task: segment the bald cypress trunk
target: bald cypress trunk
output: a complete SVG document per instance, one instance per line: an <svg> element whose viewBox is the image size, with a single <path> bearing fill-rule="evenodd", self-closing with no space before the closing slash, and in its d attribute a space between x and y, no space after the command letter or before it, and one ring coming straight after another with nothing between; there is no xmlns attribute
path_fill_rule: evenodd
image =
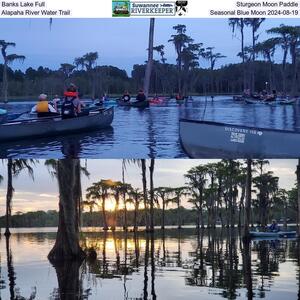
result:
<svg viewBox="0 0 300 300"><path fill-rule="evenodd" d="M5 236L9 236L10 234L10 229L9 231L10 226L11 210L11 205L13 194L14 189L13 188L12 181L13 173L12 169L13 165L12 159L8 159L7 168L7 185L6 204L6 213L5 217L6 223Z"/></svg>
<svg viewBox="0 0 300 300"><path fill-rule="evenodd" d="M146 160L144 159L141 160L142 172L142 177L143 189L144 207L145 221L146 231L150 230L149 229L149 223L148 206L148 200L147 187L146 170Z"/></svg>
<svg viewBox="0 0 300 300"><path fill-rule="evenodd" d="M251 159L247 159L247 168L246 187L246 199L245 204L244 223L244 235L246 238L249 237L249 229L251 213L251 200L252 180L252 161Z"/></svg>
<svg viewBox="0 0 300 300"><path fill-rule="evenodd" d="M296 171L297 177L297 190L298 194L297 192L298 204L298 232L300 235L300 159L298 159L297 172Z"/></svg>
<svg viewBox="0 0 300 300"><path fill-rule="evenodd" d="M165 211L166 201L164 195L162 198L162 220L161 229L165 229Z"/></svg>
<svg viewBox="0 0 300 300"><path fill-rule="evenodd" d="M153 232L154 230L154 188L153 177L155 161L154 159L151 159L150 168L149 166L150 176L150 231Z"/></svg>
<svg viewBox="0 0 300 300"><path fill-rule="evenodd" d="M153 61L153 56L154 30L155 19L151 17L150 21L149 34L148 53L148 59L146 67L144 82L144 92L146 97L148 97L149 93L150 84L151 76Z"/></svg>
<svg viewBox="0 0 300 300"><path fill-rule="evenodd" d="M49 253L48 257L51 262L67 260L71 260L82 259L85 255L79 244L79 204L81 196L78 192L82 188L75 185L79 183L78 177L78 170L80 170L80 161L77 159L64 159L57 162L57 172L59 191L59 222L55 245Z"/></svg>
<svg viewBox="0 0 300 300"><path fill-rule="evenodd" d="M8 86L7 69L7 64L6 59L3 66L3 84L2 88L3 94L3 99L6 104L8 101Z"/></svg>

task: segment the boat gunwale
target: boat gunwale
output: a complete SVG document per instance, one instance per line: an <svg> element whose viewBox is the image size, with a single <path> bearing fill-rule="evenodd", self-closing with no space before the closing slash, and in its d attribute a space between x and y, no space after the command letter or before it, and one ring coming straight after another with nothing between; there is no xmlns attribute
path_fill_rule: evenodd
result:
<svg viewBox="0 0 300 300"><path fill-rule="evenodd" d="M113 113L114 109L113 106L108 108L102 109L101 108L97 111L90 111L91 114L81 116L73 118L66 119L62 119L60 115L38 118L31 119L25 120L27 119L21 120L15 120L3 123L0 124L0 129L2 125L3 126L30 124L45 123L51 121L57 122L70 120L86 118L87 117L94 117L99 115L102 114L107 111L112 111ZM57 119L59 120L54 120Z"/></svg>
<svg viewBox="0 0 300 300"><path fill-rule="evenodd" d="M226 123L211 121L192 120L183 118L180 118L179 120L179 124L184 122L187 123L194 123L199 124L214 125L220 127L235 127L243 129L254 130L266 131L273 132L289 133L294 134L300 134L300 131L295 131L283 129L275 129L259 127L255 127L243 125L230 124Z"/></svg>

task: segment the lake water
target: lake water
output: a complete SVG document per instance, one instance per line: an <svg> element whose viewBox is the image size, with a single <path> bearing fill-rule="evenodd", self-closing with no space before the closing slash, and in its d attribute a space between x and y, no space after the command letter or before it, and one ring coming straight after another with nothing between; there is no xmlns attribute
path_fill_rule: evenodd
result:
<svg viewBox="0 0 300 300"><path fill-rule="evenodd" d="M0 157L43 158L79 157L84 158L145 158L149 157L164 158L185 158L186 154L182 150L179 139L179 118L202 119L213 121L259 127L296 130L300 129L298 110L299 106L273 106L260 104L252 105L235 102L228 96L217 96L212 103L209 97L195 97L194 100L181 105L172 100L165 104L144 109L115 107L115 117L111 128L104 130L58 137L33 139L0 145ZM33 106L34 102L12 103L8 105L9 112L22 112L27 111Z"/></svg>
<svg viewBox="0 0 300 300"><path fill-rule="evenodd" d="M139 232L138 234L117 232L107 232L83 233L81 240L83 246L93 246L97 252L97 260L85 260L81 265L74 263L67 263L53 267L46 258L55 240L55 232L40 232L20 229L14 231L8 242L2 235L0 242L1 266L1 282L0 287L1 299L29 299L30 294L36 294L35 299L145 299L160 299L164 300L183 299L271 299L297 299L299 291L300 253L300 246L297 240L259 241L252 241L249 245L242 243L237 232L226 229L221 230L196 232L196 229L169 229L164 232L159 231L153 236Z"/></svg>

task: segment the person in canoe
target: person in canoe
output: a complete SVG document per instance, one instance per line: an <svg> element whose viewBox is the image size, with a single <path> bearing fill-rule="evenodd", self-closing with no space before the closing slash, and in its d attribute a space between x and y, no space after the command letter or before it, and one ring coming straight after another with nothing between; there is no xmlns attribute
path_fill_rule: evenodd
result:
<svg viewBox="0 0 300 300"><path fill-rule="evenodd" d="M64 100L62 104L62 111L61 109L62 118L73 118L78 116L81 114L83 105L82 104L79 98L79 94L78 94L76 86L72 83L64 94Z"/></svg>
<svg viewBox="0 0 300 300"><path fill-rule="evenodd" d="M272 232L276 232L280 231L280 229L276 220L274 220L276 219L272 220L272 224L268 227L268 231Z"/></svg>
<svg viewBox="0 0 300 300"><path fill-rule="evenodd" d="M125 91L121 99L123 102L129 102L131 99L131 97L128 91Z"/></svg>
<svg viewBox="0 0 300 300"><path fill-rule="evenodd" d="M104 104L104 102L109 100L108 96L105 92L102 97L102 101Z"/></svg>
<svg viewBox="0 0 300 300"><path fill-rule="evenodd" d="M277 94L276 90L273 90L272 93L266 96L265 101L268 102L276 101L277 98Z"/></svg>
<svg viewBox="0 0 300 300"><path fill-rule="evenodd" d="M137 97L136 95L136 100L137 102L141 102L146 101L146 97L143 90L141 90L143 89L139 90Z"/></svg>
<svg viewBox="0 0 300 300"><path fill-rule="evenodd" d="M95 97L92 97L93 105L98 106L102 106L103 105L103 101L102 98L100 99L97 94Z"/></svg>
<svg viewBox="0 0 300 300"><path fill-rule="evenodd" d="M31 113L37 113L37 116L40 117L48 117L54 115L52 114L57 114L57 112L55 109L49 102L46 94L40 94L38 98L38 103L31 109Z"/></svg>
<svg viewBox="0 0 300 300"><path fill-rule="evenodd" d="M180 94L182 93L178 93L175 98L177 101L182 100L184 100L184 97Z"/></svg>
<svg viewBox="0 0 300 300"><path fill-rule="evenodd" d="M52 101L53 106L56 111L58 112L59 111L58 106L61 100L58 95L55 95Z"/></svg>

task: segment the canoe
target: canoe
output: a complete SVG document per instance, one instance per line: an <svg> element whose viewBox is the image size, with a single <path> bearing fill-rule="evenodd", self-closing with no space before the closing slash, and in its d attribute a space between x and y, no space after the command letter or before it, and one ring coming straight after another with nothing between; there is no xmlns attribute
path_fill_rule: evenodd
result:
<svg viewBox="0 0 300 300"><path fill-rule="evenodd" d="M243 101L246 99L242 96L233 96L233 101Z"/></svg>
<svg viewBox="0 0 300 300"><path fill-rule="evenodd" d="M101 109L97 111L92 111L89 115L68 119L62 119L60 116L54 117L37 118L33 119L18 121L13 121L1 124L0 125L0 142L14 140L26 139L36 137L45 137L70 133L79 133L88 130L105 128L110 126L113 120L114 112L113 108L106 109Z"/></svg>
<svg viewBox="0 0 300 300"><path fill-rule="evenodd" d="M282 99L269 101L259 100L251 98L244 98L244 101L248 104L257 104L274 105L280 104L283 105L291 105L297 102L297 98L289 99Z"/></svg>
<svg viewBox="0 0 300 300"><path fill-rule="evenodd" d="M142 101L133 101L125 102L119 99L117 100L116 100L118 105L120 106L129 107L144 108L149 107L149 102L148 100Z"/></svg>
<svg viewBox="0 0 300 300"><path fill-rule="evenodd" d="M3 121L7 122L12 121L17 119L25 113L13 113L11 114L7 114L5 120Z"/></svg>
<svg viewBox="0 0 300 300"><path fill-rule="evenodd" d="M179 130L181 143L183 148L188 155L193 158L271 158L298 158L300 155L300 132L285 130L258 128L220 123L215 122L180 119L180 126Z"/></svg>
<svg viewBox="0 0 300 300"><path fill-rule="evenodd" d="M298 99L296 98L292 99L282 99L278 100L278 103L282 105L291 105L297 102Z"/></svg>
<svg viewBox="0 0 300 300"><path fill-rule="evenodd" d="M296 237L297 234L296 231L288 231L270 232L262 232L250 231L250 236L256 238L285 238L292 237L290 238Z"/></svg>
<svg viewBox="0 0 300 300"><path fill-rule="evenodd" d="M260 101L254 99L248 98L244 98L245 103L250 104L258 104L262 102L263 101L258 100Z"/></svg>

